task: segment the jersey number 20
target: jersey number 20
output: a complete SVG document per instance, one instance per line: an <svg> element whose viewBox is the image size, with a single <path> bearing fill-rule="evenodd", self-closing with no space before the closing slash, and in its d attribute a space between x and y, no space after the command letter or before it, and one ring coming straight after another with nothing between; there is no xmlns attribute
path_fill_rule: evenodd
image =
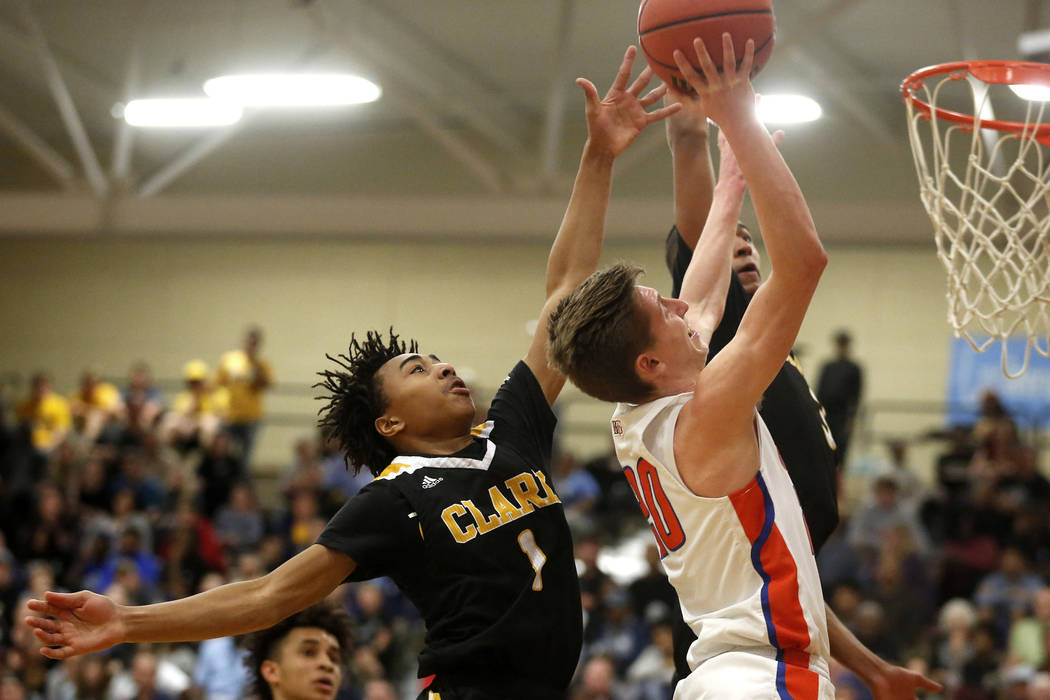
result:
<svg viewBox="0 0 1050 700"><path fill-rule="evenodd" d="M637 466L637 477L632 467L624 467L624 473L639 504L644 517L648 520L659 547L661 558L680 547L685 541L684 531L660 482L658 471L655 467L644 459L639 459Z"/></svg>

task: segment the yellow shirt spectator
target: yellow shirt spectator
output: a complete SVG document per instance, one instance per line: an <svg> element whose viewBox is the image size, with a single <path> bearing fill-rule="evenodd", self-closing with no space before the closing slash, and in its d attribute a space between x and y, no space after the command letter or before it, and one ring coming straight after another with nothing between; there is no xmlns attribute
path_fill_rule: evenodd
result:
<svg viewBox="0 0 1050 700"><path fill-rule="evenodd" d="M191 415L212 416L223 418L227 417L230 403L229 392L225 389L220 387L213 390L197 393L187 390L176 395L173 404L173 411L178 414L187 416Z"/></svg>
<svg viewBox="0 0 1050 700"><path fill-rule="evenodd" d="M76 392L70 396L70 403L73 410L92 408L98 409L111 413L118 411L122 403L120 393L116 386L107 382L97 381L92 386L87 396L83 391Z"/></svg>
<svg viewBox="0 0 1050 700"><path fill-rule="evenodd" d="M41 452L49 452L61 442L71 427L71 415L69 403L61 396L48 390L44 395L37 398L31 396L20 402L16 408L17 417L21 422L29 424L32 446Z"/></svg>
<svg viewBox="0 0 1050 700"><path fill-rule="evenodd" d="M232 423L248 423L257 421L262 417L263 409L262 394L273 382L270 364L258 357L252 357L243 350L234 350L224 354L220 361L217 376L217 383L229 389L229 409L228 420Z"/></svg>

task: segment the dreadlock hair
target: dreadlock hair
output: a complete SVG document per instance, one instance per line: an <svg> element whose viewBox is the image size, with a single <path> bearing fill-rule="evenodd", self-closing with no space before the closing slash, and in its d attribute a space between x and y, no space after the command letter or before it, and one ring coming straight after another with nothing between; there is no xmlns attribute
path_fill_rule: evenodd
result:
<svg viewBox="0 0 1050 700"><path fill-rule="evenodd" d="M326 439L334 439L345 454L346 466L356 474L364 466L377 477L396 455L396 450L377 432L374 421L387 409L388 401L376 376L377 371L389 360L401 354L417 352L418 345L415 340L403 341L390 328L388 339L384 339L379 331L368 331L363 343L353 334L347 353L335 356L325 355L340 367L334 370L324 370L318 373L322 380L313 386L328 392L317 399L328 401L319 411L319 426Z"/></svg>
<svg viewBox="0 0 1050 700"><path fill-rule="evenodd" d="M349 615L342 607L328 601L322 601L291 616L271 627L251 634L244 638L244 646L248 653L244 661L251 677L250 682L251 697L259 698L263 700L272 700L273 696L269 685L263 677L261 669L263 662L267 660L275 660L280 644L291 631L298 628L309 627L319 628L332 635L338 641L343 662L349 659L352 631Z"/></svg>

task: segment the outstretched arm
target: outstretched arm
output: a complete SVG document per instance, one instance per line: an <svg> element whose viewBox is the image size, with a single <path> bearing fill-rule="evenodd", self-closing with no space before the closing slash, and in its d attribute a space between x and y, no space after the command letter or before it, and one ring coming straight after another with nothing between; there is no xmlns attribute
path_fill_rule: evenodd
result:
<svg viewBox="0 0 1050 700"><path fill-rule="evenodd" d="M29 600L28 609L37 615L24 618L42 644L41 653L50 658L59 659L105 649L120 643L193 641L242 634L269 627L290 615L321 600L351 573L355 564L347 555L320 545L313 545L265 576L247 581L228 584L187 598L145 606L119 606L107 597L86 591L69 594L47 592L44 600Z"/></svg>
<svg viewBox="0 0 1050 700"><path fill-rule="evenodd" d="M943 689L941 685L913 671L897 666L892 665L881 659L863 645L836 616L830 607L826 606L828 633L832 656L858 676L870 689L875 700L910 700L916 697L916 691L920 689L937 692Z"/></svg>
<svg viewBox="0 0 1050 700"><path fill-rule="evenodd" d="M675 443L679 464L695 464L683 477L694 492L711 497L726 495L747 484L757 465L757 450L751 420L758 400L781 367L798 332L827 259L801 191L768 132L757 118L749 74L753 60L754 42L749 40L739 69L729 33L724 34L722 71L715 67L701 39L694 40L694 48L705 77L701 78L678 50L674 54L680 71L703 98L706 109L730 142L750 192L775 272L751 301L735 337L697 377L693 399L687 403L679 417Z"/></svg>
<svg viewBox="0 0 1050 700"><path fill-rule="evenodd" d="M636 50L633 45L627 49L614 83L604 98L600 98L594 85L584 78L576 80L585 93L588 135L569 204L548 258L545 303L540 315L536 332L525 360L539 382L548 401L553 403L564 384L565 377L547 365L547 319L560 300L596 270L602 246L605 219L611 186L613 162L635 139L646 126L676 112L680 107L676 103L647 113L645 109L656 103L667 90L663 85L643 96L639 96L652 78L648 66L628 88L628 82Z"/></svg>
<svg viewBox="0 0 1050 700"><path fill-rule="evenodd" d="M695 249L713 203L715 183L709 146L709 132L707 114L699 95L672 94L673 99L683 105L683 109L666 120L667 141L672 157L675 225L682 239L690 250Z"/></svg>

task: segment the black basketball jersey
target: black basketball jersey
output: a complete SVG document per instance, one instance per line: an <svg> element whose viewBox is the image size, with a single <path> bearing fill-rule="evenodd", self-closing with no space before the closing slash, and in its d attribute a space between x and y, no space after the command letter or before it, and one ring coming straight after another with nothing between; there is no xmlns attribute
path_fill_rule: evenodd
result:
<svg viewBox="0 0 1050 700"><path fill-rule="evenodd" d="M556 420L534 375L525 363L519 361L493 399L486 423L474 428L474 443L452 455L401 455L334 516L317 542L346 553L357 563L351 581L389 575L423 615L428 633L419 661L419 676L437 675L437 681L456 679L462 687L502 685L500 698L563 698L578 660L582 642L582 610L570 532L549 471L553 431Z"/></svg>
<svg viewBox="0 0 1050 700"><path fill-rule="evenodd" d="M795 486L815 550L819 550L838 524L837 477L835 462L835 444L821 406L802 373L795 357L791 355L764 393L759 411L771 434ZM731 276L724 314L710 341L709 356L713 357L732 340L746 311L749 299L735 272ZM666 243L666 261L672 276L673 297L679 296L682 280L693 254L673 226Z"/></svg>

